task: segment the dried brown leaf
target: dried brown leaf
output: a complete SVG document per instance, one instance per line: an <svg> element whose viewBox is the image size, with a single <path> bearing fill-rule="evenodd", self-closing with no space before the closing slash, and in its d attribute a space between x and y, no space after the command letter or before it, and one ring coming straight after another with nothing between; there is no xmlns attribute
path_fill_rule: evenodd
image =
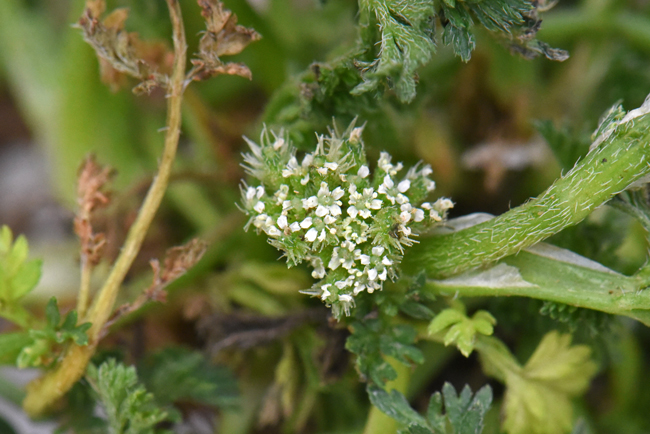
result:
<svg viewBox="0 0 650 434"><path fill-rule="evenodd" d="M98 164L93 156L89 156L85 160L80 169L78 177L77 194L78 212L74 220L74 229L81 242L81 256L84 263L92 265L96 265L101 258L106 242L105 236L101 233L95 234L91 223L94 211L107 206L110 201L110 193L105 190L105 186L110 180L115 172L109 167L103 167Z"/></svg>
<svg viewBox="0 0 650 434"><path fill-rule="evenodd" d="M184 274L197 263L201 259L207 248L207 243L198 239L193 239L185 245L171 248L167 250L162 269L159 261L155 259L151 260L150 263L154 274L152 284L139 296L131 303L124 304L117 309L104 327L103 333L107 332L108 328L120 318L138 310L144 305L149 302L154 302L165 303L167 294L164 288L176 279Z"/></svg>
<svg viewBox="0 0 650 434"><path fill-rule="evenodd" d="M222 3L218 0L197 0L202 10L202 15L206 21L206 29L199 43L199 51L196 58L191 60L194 67L188 74L188 78L192 80L203 80L220 74L237 75L251 79L251 72L244 64L224 63L219 56L239 54L248 44L261 38L260 34L254 30L237 24L237 16L230 11L224 8Z"/></svg>
<svg viewBox="0 0 650 434"><path fill-rule="evenodd" d="M105 2L101 0L91 0L86 3L86 9L77 24L78 28L82 29L84 39L95 49L97 55L100 59L101 78L115 90L122 86L125 82L125 76L129 75L144 82L134 89L135 93L148 92L157 86L166 88L169 80L165 72L170 69L169 52L164 44L158 43L151 43L140 41L137 33L126 32L124 25L128 15L128 9L124 8L116 9L102 20L101 17L105 10Z"/></svg>

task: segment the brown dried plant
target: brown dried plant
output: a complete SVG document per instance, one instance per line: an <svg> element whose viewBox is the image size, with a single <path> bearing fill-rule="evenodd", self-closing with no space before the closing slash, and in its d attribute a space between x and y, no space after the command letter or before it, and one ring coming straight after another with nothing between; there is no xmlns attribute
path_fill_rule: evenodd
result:
<svg viewBox="0 0 650 434"><path fill-rule="evenodd" d="M261 35L254 30L237 24L237 16L230 11L224 8L222 3L218 0L198 0L199 5L202 9L202 15L205 19L207 28L199 43L198 57L190 60L194 66L187 75L188 79L198 81L222 74L237 75L251 79L251 72L246 65L239 63L224 63L219 56L239 54L250 43L260 39Z"/></svg>

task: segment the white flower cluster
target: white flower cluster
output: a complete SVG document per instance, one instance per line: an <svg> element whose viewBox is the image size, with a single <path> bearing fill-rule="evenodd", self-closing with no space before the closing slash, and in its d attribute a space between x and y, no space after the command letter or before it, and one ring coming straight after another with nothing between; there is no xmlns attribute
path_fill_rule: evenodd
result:
<svg viewBox="0 0 650 434"><path fill-rule="evenodd" d="M263 132L260 145L247 140L252 152L244 155L246 171L262 183L258 186L243 184L241 208L250 218L246 228L251 225L269 237L269 242L284 253L290 267L307 260L313 268L312 276L319 280L307 293L317 296L332 307L335 315L348 314L354 305L354 297L364 291L371 293L382 288L383 282L396 276L396 266L401 261L404 247L412 245L416 232L443 220L453 204L449 199L441 198L434 202L423 202L436 185L429 177L432 172L430 166L418 164L401 177L402 163L392 164L390 155L382 151L372 177L361 139L362 128L351 125L342 135L334 130L329 135L319 137L315 152L304 155L299 163L297 154L287 137Z"/></svg>

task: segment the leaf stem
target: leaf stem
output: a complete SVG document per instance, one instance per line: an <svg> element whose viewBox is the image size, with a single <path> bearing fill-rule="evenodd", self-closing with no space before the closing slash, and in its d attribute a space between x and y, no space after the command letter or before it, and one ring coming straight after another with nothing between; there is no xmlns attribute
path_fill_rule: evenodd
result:
<svg viewBox="0 0 650 434"><path fill-rule="evenodd" d="M150 188L134 223L131 227L120 254L110 274L83 320L92 322L92 327L88 330L89 344L83 347L72 345L67 349L62 360L55 369L28 385L28 393L23 403L24 410L32 417L42 415L53 403L70 389L74 383L81 378L101 336L105 324L112 312L119 289L138 252L165 193L175 157L181 128L181 109L187 50L180 6L177 0L167 0L173 29L174 67L168 90L168 112L166 134L163 153L157 175Z"/></svg>
<svg viewBox="0 0 650 434"><path fill-rule="evenodd" d="M92 273L92 267L88 263L88 261L84 258L82 258L81 273L80 284L80 288L77 300L77 309L76 307L80 324L85 316L89 301L90 286Z"/></svg>
<svg viewBox="0 0 650 434"><path fill-rule="evenodd" d="M403 262L404 270L411 272L418 272L423 269L434 279L454 275L473 268L489 264L539 242L569 226L579 223L598 207L634 183L650 173L650 115L644 115L619 126L616 132L594 149L568 173L559 179L542 195L489 221L454 233L436 236L422 240L420 244L410 249Z"/></svg>

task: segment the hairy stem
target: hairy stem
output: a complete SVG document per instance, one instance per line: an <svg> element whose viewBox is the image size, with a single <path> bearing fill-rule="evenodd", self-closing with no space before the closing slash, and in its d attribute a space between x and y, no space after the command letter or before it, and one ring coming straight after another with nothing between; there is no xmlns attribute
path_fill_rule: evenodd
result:
<svg viewBox="0 0 650 434"><path fill-rule="evenodd" d="M71 388L73 384L81 378L101 336L105 324L112 312L119 289L139 250L150 225L163 198L169 179L176 153L181 127L181 108L186 62L186 42L180 7L177 0L167 0L173 29L174 59L174 67L168 91L168 111L166 135L163 153L157 175L151 186L135 221L131 227L120 254L109 276L100 290L84 320L92 322L92 326L89 330L89 345L82 347L73 344L68 348L62 360L55 369L28 385L28 393L23 403L24 410L32 417L42 415L51 405Z"/></svg>
<svg viewBox="0 0 650 434"><path fill-rule="evenodd" d="M456 232L424 239L407 254L403 264L406 271L416 272L424 269L430 277L439 278L454 275L475 267L491 263L539 242L569 226L579 223L598 207L643 177L650 174L650 114L632 120L620 126L616 132L594 149L568 173L559 179L542 195L487 222Z"/></svg>

